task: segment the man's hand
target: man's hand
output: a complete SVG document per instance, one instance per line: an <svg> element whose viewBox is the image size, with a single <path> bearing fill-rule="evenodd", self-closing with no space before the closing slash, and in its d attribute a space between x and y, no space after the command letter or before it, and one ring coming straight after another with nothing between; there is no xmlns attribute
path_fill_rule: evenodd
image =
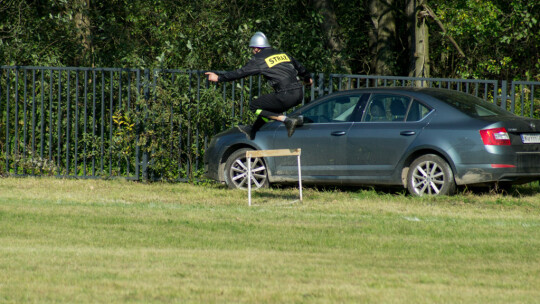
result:
<svg viewBox="0 0 540 304"><path fill-rule="evenodd" d="M219 76L216 74L212 72L206 72L205 75L208 75L208 80L212 82L218 82Z"/></svg>
<svg viewBox="0 0 540 304"><path fill-rule="evenodd" d="M311 78L310 77L309 81L304 81L304 84L308 86L311 86L313 83L313 79Z"/></svg>

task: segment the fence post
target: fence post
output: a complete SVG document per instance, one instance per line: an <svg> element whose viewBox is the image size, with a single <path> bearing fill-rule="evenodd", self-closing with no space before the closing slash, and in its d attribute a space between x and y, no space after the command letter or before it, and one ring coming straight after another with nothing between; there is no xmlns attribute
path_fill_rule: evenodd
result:
<svg viewBox="0 0 540 304"><path fill-rule="evenodd" d="M318 86L318 97L324 96L324 89L325 91L324 82L324 73L319 73Z"/></svg>
<svg viewBox="0 0 540 304"><path fill-rule="evenodd" d="M145 134L144 133L147 128L148 112L148 103L150 99L149 85L150 81L150 73L149 69L144 69L144 81L143 79L144 86L144 103L145 101L144 108L144 119L142 120L141 133ZM142 165L142 177L144 181L148 181L148 146L149 148L148 138L146 138L145 143L145 147L143 148Z"/></svg>
<svg viewBox="0 0 540 304"><path fill-rule="evenodd" d="M10 112L10 79L10 71L8 68L6 71L6 131L5 142L6 140L5 147L5 158L6 174L10 175L9 174L9 165L10 147L9 134L10 130L9 125L10 127L10 118L9 120Z"/></svg>
<svg viewBox="0 0 540 304"><path fill-rule="evenodd" d="M515 103L516 85L514 81L512 81L510 93L510 97L511 103L512 112L514 111Z"/></svg>
<svg viewBox="0 0 540 304"><path fill-rule="evenodd" d="M136 134L135 155L135 171L134 175L136 180L140 180L140 166L141 168L140 159L140 142L141 126L140 121L135 130ZM141 69L136 69L136 94L135 101L136 99L135 106L135 113L140 114L140 93L141 85L140 80ZM127 85L130 89L131 91L131 86Z"/></svg>
<svg viewBox="0 0 540 304"><path fill-rule="evenodd" d="M316 83L315 83L316 81L314 77L314 73L311 73L311 77L313 82L311 86L310 87L310 101L313 101L315 98L315 87ZM260 85L259 83L259 87L260 89Z"/></svg>
<svg viewBox="0 0 540 304"><path fill-rule="evenodd" d="M501 108L505 109L506 111L506 104L508 100L508 84L505 85L504 81L501 90ZM513 90L514 86L512 83L512 87L511 91Z"/></svg>
<svg viewBox="0 0 540 304"><path fill-rule="evenodd" d="M507 90L508 84L507 86L507 81L502 81L501 88L501 103L500 107L506 110L507 98Z"/></svg>

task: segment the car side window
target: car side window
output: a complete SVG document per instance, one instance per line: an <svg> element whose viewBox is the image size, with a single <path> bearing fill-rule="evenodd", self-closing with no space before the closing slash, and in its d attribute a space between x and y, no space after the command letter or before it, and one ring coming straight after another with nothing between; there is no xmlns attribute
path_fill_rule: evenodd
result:
<svg viewBox="0 0 540 304"><path fill-rule="evenodd" d="M418 121L422 119L426 116L431 112L431 109L416 100L414 100L411 105L411 106L407 115L406 121L409 122Z"/></svg>
<svg viewBox="0 0 540 304"><path fill-rule="evenodd" d="M337 97L328 99L311 107L302 113L305 123L321 123L344 122L351 121L354 113L357 107L356 106L362 95L349 95L345 96L337 96Z"/></svg>
<svg viewBox="0 0 540 304"><path fill-rule="evenodd" d="M411 98L404 96L389 94L373 94L366 107L363 121L368 122L381 122L404 121Z"/></svg>

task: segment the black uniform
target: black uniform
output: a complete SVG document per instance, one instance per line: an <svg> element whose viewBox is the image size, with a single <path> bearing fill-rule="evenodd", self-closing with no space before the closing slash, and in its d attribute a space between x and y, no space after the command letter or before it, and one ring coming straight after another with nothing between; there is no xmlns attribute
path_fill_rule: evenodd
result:
<svg viewBox="0 0 540 304"><path fill-rule="evenodd" d="M271 116L278 116L289 109L301 103L303 99L302 83L297 80L297 74L305 81L310 81L310 74L301 64L288 54L269 48L263 48L261 51L254 55L248 63L240 69L219 75L219 82L224 82L239 79L248 76L262 74L275 91L274 93L264 95L250 102L250 110L257 114L258 118L254 125L254 129L258 129L264 123L262 117L267 118Z"/></svg>

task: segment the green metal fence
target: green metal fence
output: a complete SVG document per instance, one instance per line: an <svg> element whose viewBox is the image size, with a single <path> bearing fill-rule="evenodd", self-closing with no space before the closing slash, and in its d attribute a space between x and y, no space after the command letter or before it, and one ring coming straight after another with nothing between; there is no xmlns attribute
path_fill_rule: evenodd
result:
<svg viewBox="0 0 540 304"><path fill-rule="evenodd" d="M46 175L81 178L116 178L183 181L200 175L202 156L211 136L237 123L253 119L247 108L250 100L270 90L261 77L255 76L233 82L216 85L208 82L203 71L98 68L1 66L0 71L0 175L22 176L33 175ZM539 91L540 82L513 81L509 87L506 81L399 77L329 74L313 74L315 85L305 88L305 102L336 91L365 87L382 86L419 86L439 87L466 92L483 98L519 115L539 117L539 106L532 101L540 101Z"/></svg>

